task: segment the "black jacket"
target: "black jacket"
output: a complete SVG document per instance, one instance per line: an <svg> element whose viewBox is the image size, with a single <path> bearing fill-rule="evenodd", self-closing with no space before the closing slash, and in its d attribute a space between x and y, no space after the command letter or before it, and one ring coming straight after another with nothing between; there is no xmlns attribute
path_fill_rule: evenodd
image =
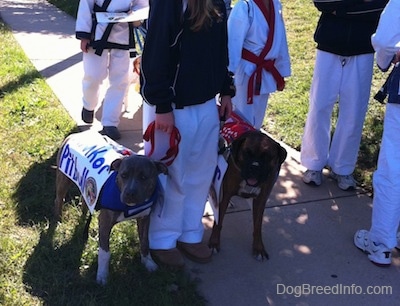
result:
<svg viewBox="0 0 400 306"><path fill-rule="evenodd" d="M156 105L156 113L164 113L172 111L172 102L176 108L203 103L219 94L231 94L230 87L232 81L227 69L228 65L226 12L223 0L214 0L222 14L220 18L216 18L210 28L195 32L191 30L187 12L183 14L182 0L152 0L150 5L149 22L142 56L141 69L141 93L146 102L152 105Z"/></svg>
<svg viewBox="0 0 400 306"><path fill-rule="evenodd" d="M388 0L338 0L328 1L314 0L314 5L322 12L314 35L314 39L317 43L317 49L344 56L349 56L362 54L373 53L374 50L371 44L371 35L375 32L379 19L380 15Z"/></svg>

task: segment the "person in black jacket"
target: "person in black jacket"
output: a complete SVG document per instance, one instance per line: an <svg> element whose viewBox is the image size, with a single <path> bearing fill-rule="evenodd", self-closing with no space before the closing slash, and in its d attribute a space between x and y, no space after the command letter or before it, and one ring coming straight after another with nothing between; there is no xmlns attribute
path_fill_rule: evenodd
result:
<svg viewBox="0 0 400 306"><path fill-rule="evenodd" d="M310 93L309 110L302 140L301 149L301 162L307 169L303 177L303 181L308 184L312 183L318 186L322 183L322 169L326 166L331 168L330 176L337 181L339 189L346 190L356 188L356 183L352 174L355 168L368 103L373 72L374 50L371 44L371 36L375 31L381 13L388 0L344 0L340 1L314 0L314 4L321 13L314 36L317 46L316 58L313 78ZM331 139L331 119L333 107L337 101L339 106L339 112L335 130Z"/></svg>
<svg viewBox="0 0 400 306"><path fill-rule="evenodd" d="M149 239L151 253L156 262L170 266L182 267L184 263L182 253L192 260L203 263L211 261L211 251L206 244L201 243L204 231L202 218L208 193L217 162L220 117L229 117L232 109L231 98L234 94L232 86L232 74L228 72L227 32L225 4L223 0L206 0L202 1L192 0L151 0L148 27L142 58L141 75L141 93L145 101L143 118L144 122L154 113L156 133L162 138L154 142L156 151L161 143L166 140L178 129L181 137L177 156L169 167L169 174L164 185L164 203L161 211L154 209L151 217ZM220 107L216 102L216 96L220 97Z"/></svg>

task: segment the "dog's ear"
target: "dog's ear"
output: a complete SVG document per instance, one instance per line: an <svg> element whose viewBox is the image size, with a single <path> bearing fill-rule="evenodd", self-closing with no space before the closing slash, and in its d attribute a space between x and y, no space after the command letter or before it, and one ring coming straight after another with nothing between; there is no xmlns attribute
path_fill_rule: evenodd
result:
<svg viewBox="0 0 400 306"><path fill-rule="evenodd" d="M232 141L231 146L231 153L235 159L238 157L238 153L243 144L246 139L243 135L243 134L237 138L236 139Z"/></svg>
<svg viewBox="0 0 400 306"><path fill-rule="evenodd" d="M158 173L162 173L166 175L168 174L168 168L163 162L155 161L154 162L157 169Z"/></svg>
<svg viewBox="0 0 400 306"><path fill-rule="evenodd" d="M119 158L115 160L111 163L111 167L110 170L113 171L111 170L116 170L116 172L119 168L124 157L120 157L122 158Z"/></svg>
<svg viewBox="0 0 400 306"><path fill-rule="evenodd" d="M281 165L285 160L287 157L287 153L286 149L279 145L279 160Z"/></svg>

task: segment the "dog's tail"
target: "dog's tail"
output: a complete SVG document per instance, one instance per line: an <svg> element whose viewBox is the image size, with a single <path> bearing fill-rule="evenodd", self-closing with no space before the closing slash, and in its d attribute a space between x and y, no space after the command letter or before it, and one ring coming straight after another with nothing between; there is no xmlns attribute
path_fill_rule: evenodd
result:
<svg viewBox="0 0 400 306"><path fill-rule="evenodd" d="M92 219L92 214L89 214L88 219L87 219L83 233L84 242L85 241L89 240L88 239L89 231L90 224Z"/></svg>

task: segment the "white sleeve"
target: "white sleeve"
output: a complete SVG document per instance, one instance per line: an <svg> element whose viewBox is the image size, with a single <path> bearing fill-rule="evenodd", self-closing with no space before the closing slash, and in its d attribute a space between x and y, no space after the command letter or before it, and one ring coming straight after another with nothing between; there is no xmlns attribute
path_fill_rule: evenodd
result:
<svg viewBox="0 0 400 306"><path fill-rule="evenodd" d="M229 71L235 72L238 67L241 57L244 41L246 37L250 24L249 18L249 4L245 1L238 1L232 10L229 16L227 24L228 28L228 40L229 62Z"/></svg>
<svg viewBox="0 0 400 306"><path fill-rule="evenodd" d="M94 0L80 0L77 13L76 26L75 28L76 32L81 32L90 33L92 28L92 16L94 5Z"/></svg>
<svg viewBox="0 0 400 306"><path fill-rule="evenodd" d="M149 0L134 0L136 1L132 1L132 9L134 10L138 10L149 6Z"/></svg>
<svg viewBox="0 0 400 306"><path fill-rule="evenodd" d="M400 0L390 0L381 15L378 26L375 33L372 35L371 40L373 46L376 52L376 61L378 65L382 70L386 70L390 65L392 59L396 52L400 50Z"/></svg>

